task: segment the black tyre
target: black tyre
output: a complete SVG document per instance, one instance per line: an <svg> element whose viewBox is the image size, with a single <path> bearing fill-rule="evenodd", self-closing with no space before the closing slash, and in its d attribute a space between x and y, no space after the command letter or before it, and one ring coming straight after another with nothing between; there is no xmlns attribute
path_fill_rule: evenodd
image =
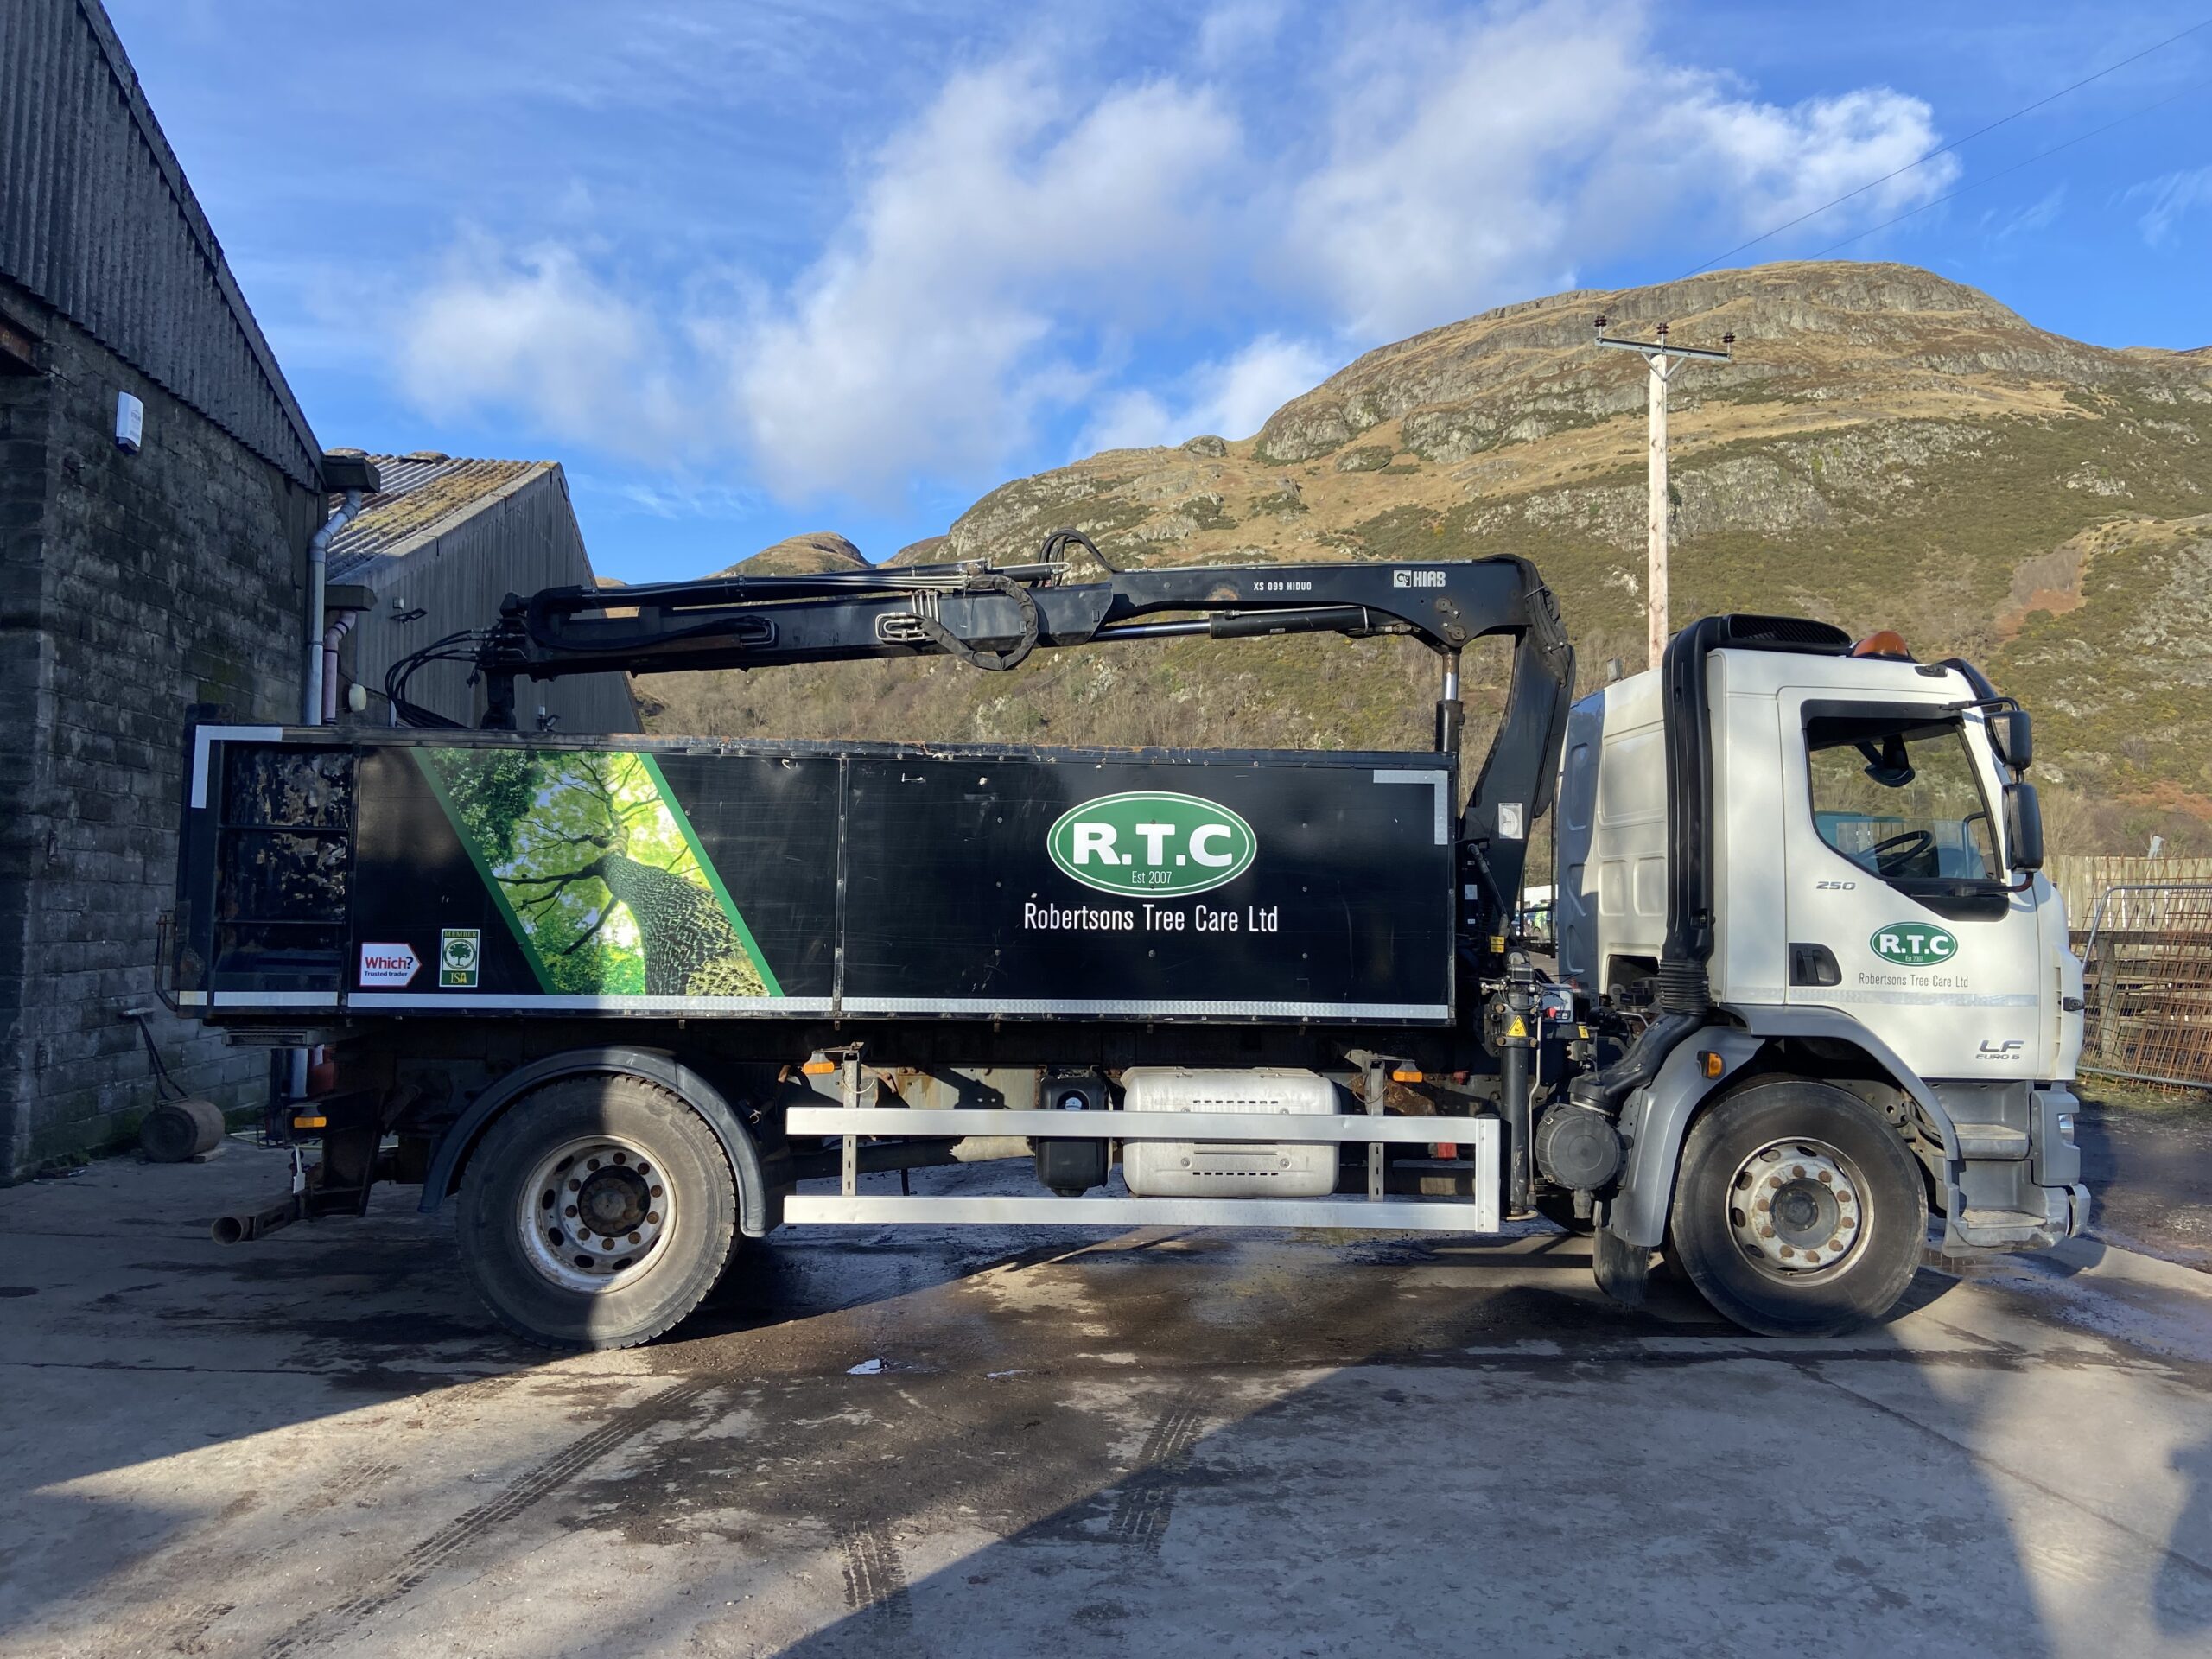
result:
<svg viewBox="0 0 2212 1659"><path fill-rule="evenodd" d="M1742 1327L1765 1335L1828 1335L1852 1330L1885 1315L1904 1293L1919 1266L1927 1223L1927 1201L1918 1163L1879 1113L1851 1093L1809 1081L1783 1078L1760 1082L1713 1105L1694 1122L1685 1141L1671 1213L1669 1254L1713 1309Z"/></svg>
<svg viewBox="0 0 2212 1659"><path fill-rule="evenodd" d="M456 1222L461 1252L484 1301L503 1325L529 1340L550 1346L607 1350L636 1345L667 1332L692 1312L724 1272L736 1244L737 1197L730 1164L710 1126L675 1094L636 1077L598 1074L556 1082L514 1103L476 1147L461 1183Z"/></svg>

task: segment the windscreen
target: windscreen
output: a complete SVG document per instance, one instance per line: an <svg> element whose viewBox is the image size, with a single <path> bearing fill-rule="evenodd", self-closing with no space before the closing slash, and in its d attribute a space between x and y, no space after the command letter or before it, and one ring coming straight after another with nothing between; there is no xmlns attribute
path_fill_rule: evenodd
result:
<svg viewBox="0 0 2212 1659"><path fill-rule="evenodd" d="M1872 715L1808 719L1806 728L1812 805L1817 832L1831 848L1869 873L1901 883L1921 880L2000 880L1990 817L1958 719Z"/></svg>

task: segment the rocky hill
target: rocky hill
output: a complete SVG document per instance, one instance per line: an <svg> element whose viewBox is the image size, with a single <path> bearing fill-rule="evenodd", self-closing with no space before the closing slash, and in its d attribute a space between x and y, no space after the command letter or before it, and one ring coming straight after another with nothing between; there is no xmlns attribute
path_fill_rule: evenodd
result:
<svg viewBox="0 0 2212 1659"><path fill-rule="evenodd" d="M1674 617L1729 609L1802 612L1859 632L1897 626L1923 657L1967 654L2033 709L2056 835L2079 850L2138 851L2153 830L2182 849L2212 845L2212 753L2198 720L2212 709L2212 353L2096 348L2044 332L1977 291L1907 266L1832 263L1775 264L1618 293L1575 292L1502 308L1373 351L1276 412L1253 438L1195 437L1179 448L1114 451L1001 486L901 560L1028 557L1053 527L1084 528L1117 563L1459 558L1509 550L1532 557L1560 597L1592 683L1611 657L1641 667L1645 371L1633 355L1592 348L1591 320L1602 311L1624 333L1667 321L1683 344L1737 335L1736 361L1685 367L1673 394ZM1428 720L1429 659L1402 643L1294 640L1254 645L1181 642L1038 658L1010 676L982 676L944 663L848 667L766 677L668 677L640 684L655 729L735 734L967 737L1063 742L1417 744ZM842 538L813 536L779 544L742 568L810 569Z"/></svg>
<svg viewBox="0 0 2212 1659"><path fill-rule="evenodd" d="M868 562L855 545L842 536L821 531L790 537L749 557L714 574L719 575L813 575L842 569L867 569Z"/></svg>

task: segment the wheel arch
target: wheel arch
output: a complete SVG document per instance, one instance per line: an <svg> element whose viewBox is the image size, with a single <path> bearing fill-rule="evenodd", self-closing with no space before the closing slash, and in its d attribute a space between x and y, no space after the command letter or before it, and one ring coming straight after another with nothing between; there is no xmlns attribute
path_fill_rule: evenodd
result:
<svg viewBox="0 0 2212 1659"><path fill-rule="evenodd" d="M698 1072L662 1051L613 1046L572 1050L534 1060L505 1075L480 1094L442 1134L431 1156L423 1181L419 1210L433 1214L457 1191L468 1162L489 1128L505 1112L549 1084L581 1075L631 1075L666 1089L689 1105L709 1126L729 1160L738 1192L739 1230L746 1236L761 1237L777 1224L779 1205L767 1184L758 1147L721 1091Z"/></svg>
<svg viewBox="0 0 2212 1659"><path fill-rule="evenodd" d="M1606 1204L1605 1227L1624 1243L1656 1249L1663 1243L1685 1139L1693 1120L1717 1101L1767 1077L1787 1075L1843 1086L1855 1081L1886 1084L1911 1101L1939 1141L1942 1167L1934 1167L1912 1136L1905 1138L1924 1171L1932 1206L1947 1209L1958 1141L1949 1116L1933 1091L1880 1040L1853 1018L1830 1010L1754 1006L1729 1006L1740 1025L1708 1027L1675 1046L1649 1087L1637 1093L1623 1113L1622 1128L1632 1141L1618 1191ZM1707 1077L1700 1055L1719 1053L1723 1065L1719 1077ZM1821 1044L1824 1056L1809 1058L1810 1043Z"/></svg>

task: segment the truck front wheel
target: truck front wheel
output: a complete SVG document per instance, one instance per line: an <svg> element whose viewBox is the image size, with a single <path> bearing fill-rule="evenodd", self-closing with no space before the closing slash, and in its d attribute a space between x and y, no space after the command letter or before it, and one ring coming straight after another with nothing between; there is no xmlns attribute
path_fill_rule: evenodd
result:
<svg viewBox="0 0 2212 1659"><path fill-rule="evenodd" d="M1713 1105L1694 1122L1686 1140L1671 1211L1669 1247L1692 1283L1719 1313L1761 1335L1839 1334L1883 1317L1902 1295L1919 1266L1927 1226L1927 1197L1913 1156L1877 1111L1847 1091L1802 1079L1778 1078L1758 1083Z"/></svg>
<svg viewBox="0 0 2212 1659"><path fill-rule="evenodd" d="M606 1349L634 1346L669 1330L693 1311L721 1276L736 1241L737 1203L732 1166L711 1128L685 1102L667 1090L631 1075L600 1074L563 1079L515 1102L489 1128L467 1164L458 1200L458 1234L462 1256L486 1304L504 1325L531 1341L551 1346Z"/></svg>

